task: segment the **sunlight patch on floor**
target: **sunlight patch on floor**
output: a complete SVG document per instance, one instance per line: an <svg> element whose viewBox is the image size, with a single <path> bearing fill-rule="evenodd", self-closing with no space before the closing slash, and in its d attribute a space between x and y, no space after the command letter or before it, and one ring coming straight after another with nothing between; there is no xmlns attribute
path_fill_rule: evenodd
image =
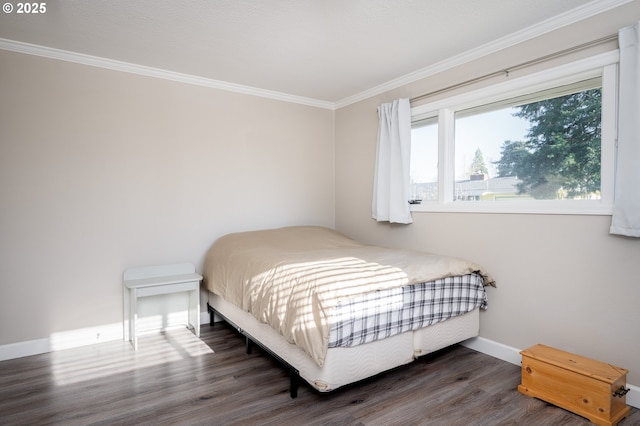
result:
<svg viewBox="0 0 640 426"><path fill-rule="evenodd" d="M213 353L213 350L186 328L182 327L161 332L139 336L138 341L138 350L134 351L131 344L122 340L109 342L78 348L52 352L51 357L53 378L56 385L66 385L84 381L88 381L158 365Z"/></svg>

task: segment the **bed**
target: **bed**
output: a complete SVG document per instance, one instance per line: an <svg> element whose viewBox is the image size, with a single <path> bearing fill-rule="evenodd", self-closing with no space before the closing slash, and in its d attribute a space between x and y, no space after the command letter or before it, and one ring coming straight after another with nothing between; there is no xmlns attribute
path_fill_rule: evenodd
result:
<svg viewBox="0 0 640 426"><path fill-rule="evenodd" d="M328 392L410 362L419 357L478 335L479 329L479 310L488 308L485 286L496 286L493 280L478 264L462 259L408 250L393 249L363 244L328 228L312 226L298 226L228 234L218 239L208 251L203 271L204 281L209 293L208 308L212 325L217 317L228 322L246 337L248 352L255 343L280 361L290 372L290 395L295 399L299 382L303 379L319 392Z"/></svg>

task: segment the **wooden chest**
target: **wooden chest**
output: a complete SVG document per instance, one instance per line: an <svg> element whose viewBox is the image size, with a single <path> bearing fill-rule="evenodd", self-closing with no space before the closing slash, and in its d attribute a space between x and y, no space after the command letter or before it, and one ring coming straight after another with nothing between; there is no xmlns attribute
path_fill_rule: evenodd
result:
<svg viewBox="0 0 640 426"><path fill-rule="evenodd" d="M597 425L615 425L623 418L629 415L630 409L626 404L626 369L618 367L539 344L520 352L522 356L522 381L517 390L525 395L537 398L563 408L588 419Z"/></svg>

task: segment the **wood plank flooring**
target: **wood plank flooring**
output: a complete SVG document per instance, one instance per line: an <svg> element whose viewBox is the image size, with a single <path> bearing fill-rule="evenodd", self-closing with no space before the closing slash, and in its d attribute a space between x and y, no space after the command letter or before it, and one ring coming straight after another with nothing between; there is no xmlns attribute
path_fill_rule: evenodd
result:
<svg viewBox="0 0 640 426"><path fill-rule="evenodd" d="M141 337L137 353L127 342L113 342L0 362L0 425L354 425L537 425L590 425L586 419L517 392L516 388L520 381L519 367L460 346L455 346L422 358L411 364L327 394L318 393L305 383L301 385L296 400L289 397L287 372L255 346L251 355L245 354L244 338L224 323L218 323L213 327L203 325L200 340L185 328ZM632 408L630 416L621 422L621 426L640 425L640 410Z"/></svg>

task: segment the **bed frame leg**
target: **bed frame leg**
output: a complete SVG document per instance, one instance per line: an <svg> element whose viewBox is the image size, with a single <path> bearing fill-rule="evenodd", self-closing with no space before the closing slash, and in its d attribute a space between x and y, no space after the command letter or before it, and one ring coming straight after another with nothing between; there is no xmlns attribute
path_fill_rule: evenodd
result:
<svg viewBox="0 0 640 426"><path fill-rule="evenodd" d="M246 336L246 353L247 355L251 354L252 350L252 343L248 336L247 338Z"/></svg>
<svg viewBox="0 0 640 426"><path fill-rule="evenodd" d="M210 326L214 326L215 320L214 322L214 317L215 317L213 308L210 306L208 302L207 303L207 310L209 314L210 318L210 322L209 324Z"/></svg>
<svg viewBox="0 0 640 426"><path fill-rule="evenodd" d="M298 375L300 374L295 371L291 370L290 373L290 397L293 399L297 398L297 394L298 390L300 376Z"/></svg>

